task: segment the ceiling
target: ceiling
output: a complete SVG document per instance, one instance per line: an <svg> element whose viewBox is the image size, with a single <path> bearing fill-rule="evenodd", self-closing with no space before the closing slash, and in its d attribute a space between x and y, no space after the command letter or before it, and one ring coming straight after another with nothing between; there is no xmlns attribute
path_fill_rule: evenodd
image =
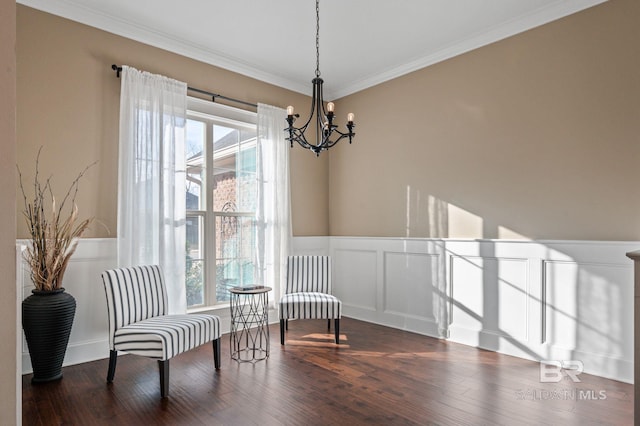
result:
<svg viewBox="0 0 640 426"><path fill-rule="evenodd" d="M606 1L601 0L320 0L320 70L324 81L325 99L336 99L399 76L521 32ZM311 92L311 80L315 74L315 2L311 0L106 0L16 0L22 4L117 34L305 94Z"/></svg>

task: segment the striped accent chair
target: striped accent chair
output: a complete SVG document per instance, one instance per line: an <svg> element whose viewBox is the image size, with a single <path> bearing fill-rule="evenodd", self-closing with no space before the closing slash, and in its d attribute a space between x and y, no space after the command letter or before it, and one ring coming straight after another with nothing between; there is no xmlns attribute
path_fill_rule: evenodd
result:
<svg viewBox="0 0 640 426"><path fill-rule="evenodd" d="M217 316L205 314L190 314L168 315L167 293L160 266L141 266L108 270L102 273L102 278L106 295L108 311L110 358L106 382L111 383L114 377L118 351L147 357L158 360L161 394L162 398L168 397L169 381L169 361L172 357L211 341L213 345L214 364L216 369L220 369L220 320Z"/></svg>
<svg viewBox="0 0 640 426"><path fill-rule="evenodd" d="M287 277L285 293L279 303L280 329L281 344L284 345L285 339L285 330L288 330L288 319L327 319L329 330L333 318L335 326L335 343L339 345L339 327L342 310L342 302L331 294L331 258L327 256L289 256L287 264Z"/></svg>

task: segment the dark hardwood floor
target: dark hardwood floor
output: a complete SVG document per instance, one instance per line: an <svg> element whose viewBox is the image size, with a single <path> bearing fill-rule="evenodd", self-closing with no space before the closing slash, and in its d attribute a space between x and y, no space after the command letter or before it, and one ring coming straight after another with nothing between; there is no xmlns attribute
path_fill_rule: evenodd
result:
<svg viewBox="0 0 640 426"><path fill-rule="evenodd" d="M63 368L63 380L54 383L31 385L29 374L23 377L23 425L359 425L363 424L524 425L633 424L633 385L581 373L579 384L566 378L558 383L540 383L538 363L350 319L343 317L341 346L335 345L324 321L290 321L286 347L281 347L277 325L271 327L271 355L265 362L239 364L229 358L229 335L222 337L222 365L220 371L214 371L211 344L171 359L170 396L160 399L156 361L129 355L119 357L114 383L106 385L107 359Z"/></svg>

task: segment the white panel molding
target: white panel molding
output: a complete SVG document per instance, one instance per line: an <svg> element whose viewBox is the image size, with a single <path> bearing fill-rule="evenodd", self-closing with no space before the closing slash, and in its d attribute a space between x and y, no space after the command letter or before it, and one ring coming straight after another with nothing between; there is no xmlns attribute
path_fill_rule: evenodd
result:
<svg viewBox="0 0 640 426"><path fill-rule="evenodd" d="M330 254L334 263L334 293L343 299L345 316L434 337L450 335L448 340L533 360L581 360L584 364L585 372L630 383L633 379L633 263L625 254L640 247L640 242L468 240L344 237L295 237L293 241L294 254ZM64 366L104 358L108 356L106 306L99 273L116 265L116 239L83 239L80 243L65 277L65 287L79 301ZM495 307L494 324L508 324L508 329L519 333L505 333L503 328L472 327L452 314L470 294L459 292L485 285L484 277L491 277L492 293L498 288L499 297L484 306ZM17 241L17 286L19 299L30 295L31 286L28 270L20 257L21 241ZM424 304L437 297L439 288L445 289L443 302L419 312L419 304L403 301L417 295ZM18 348L22 364L22 374L30 373L31 365L23 337ZM224 331L228 330L229 322L228 306L222 305L211 311L221 317ZM455 259L486 267L488 271L474 271L476 266L457 264ZM444 331L435 312L429 310L437 307L445 317ZM277 318L277 308L269 312L273 323ZM393 295L396 299L385 299L385 292ZM398 274L397 280L387 278L392 274ZM20 319L18 334L22 336Z"/></svg>
<svg viewBox="0 0 640 426"><path fill-rule="evenodd" d="M462 293L476 292L479 287L483 294L474 294L475 298L482 304L475 313L480 318L476 320L481 327L461 327L477 331L479 339L485 341L497 336L508 340L529 341L529 300L531 296L529 273L529 260L524 258L471 255L473 256L449 254L450 281L449 285L451 300L454 305L450 317L452 326L451 339L456 341L457 333L461 330L456 317L456 311L460 316L473 315L468 305L462 306L462 296L456 294L459 287L468 284L473 288L463 288ZM506 277L501 272L509 262L523 267L519 277ZM519 295L506 296L510 303L501 303L502 294L509 291L511 286ZM520 309L511 316L503 318L503 310L511 309L519 303ZM496 294L500 300L486 300L487 287L492 283L490 290ZM464 272L467 265L471 265L482 275L478 277L471 272ZM514 333L502 328L511 325L519 326L520 332ZM487 343L479 345L488 349L497 350L500 348ZM523 285L517 288L513 278L519 278ZM456 268L456 260L464 262L461 267ZM456 279L459 275L464 283L456 284ZM484 267L485 263L494 264L494 267ZM459 312L467 309L471 312ZM496 306L486 306L492 303Z"/></svg>
<svg viewBox="0 0 640 426"><path fill-rule="evenodd" d="M413 288L399 288L391 282L388 274L390 267L388 263L390 257L396 256L404 258L408 267L410 257L421 257L428 260L425 263L434 259L437 261L442 257L438 254L409 252L383 251L384 263L384 268L385 272L383 282L383 294L382 307L383 313L388 314L402 315L414 319L434 322L433 318L430 318L426 315L413 314L405 311L390 309L388 301L389 297L389 293L399 293L404 297L407 302L414 300L412 292L422 290L431 286L433 279L432 274L424 274L415 281ZM407 285L412 285L410 281Z"/></svg>
<svg viewBox="0 0 640 426"><path fill-rule="evenodd" d="M347 312L351 310L366 312L377 312L384 296L381 294L377 270L379 265L378 254L375 250L355 249L336 249L332 251L333 265L333 283L337 282L350 283L339 287L334 286L333 292L343 303L343 310ZM373 274L373 280L369 275Z"/></svg>
<svg viewBox="0 0 640 426"><path fill-rule="evenodd" d="M342 286L348 286L351 294L369 296L371 292L375 290L376 302L375 310L367 309L359 309L358 302L353 300L343 301L344 308L343 315L378 324L434 336L438 336L442 334L437 321L424 315L415 315L415 309L388 309L389 302L387 292L395 291L397 297L411 298L411 285L407 284L410 288L396 288L387 278L389 263L389 255L416 256L422 256L430 261L441 259L444 252L442 240L432 239L373 238L363 237L330 237L331 254L334 259L334 287L336 295L340 296ZM341 265L350 269L352 274L358 274L358 266L340 259L345 254L353 251L370 252L376 259L376 265L361 266L368 269L359 272L359 274L375 273L376 275L365 281L361 280L351 280L347 283L342 283L339 278L342 274ZM424 286L431 285L433 277L426 273L426 276L417 276L415 285L422 284L421 288L413 286L414 290L425 291ZM442 270L432 271L440 280L444 278L445 270L443 266ZM433 299L435 293L432 289L430 294ZM375 289L370 287L375 282Z"/></svg>
<svg viewBox="0 0 640 426"><path fill-rule="evenodd" d="M619 309L626 301L633 298L633 288L625 284L631 266L619 263L614 263L548 260L543 262L543 328L544 342L557 350L585 354L602 358L621 357L626 358L633 357L633 339L620 337L632 335L633 331L633 309ZM582 340L562 338L556 340L553 336L562 332L566 333L568 328L573 329L575 335L583 336ZM561 321L554 320L557 315ZM550 276L555 270L556 274ZM564 273L559 272L564 269Z"/></svg>
<svg viewBox="0 0 640 426"><path fill-rule="evenodd" d="M579 360L584 363L585 372L626 382L633 382L633 266L625 254L637 249L640 242L542 240L538 241L386 238L362 237L330 237L330 251L337 265L341 256L349 250L376 251L380 263L375 269L379 275L374 279L379 300L376 312L353 309L354 301L350 301L343 314L350 317L435 337L448 334L438 329L437 321L429 321L396 303L391 310L385 293L397 291L407 297L411 296L402 283L394 289L394 283L386 279L389 254L409 256L426 254L425 261L444 254L444 272L437 275L435 286L427 268L421 268L423 275L415 280L434 289L441 284L446 290L449 324L449 340L532 360ZM456 297L456 293L489 284L499 297L486 305L494 310L490 323L501 325L497 328L484 326L480 320L475 327L456 318L464 305ZM565 298L560 305L570 304L580 314L572 315L555 307L554 318L549 317L550 303L548 299L552 291ZM342 282L334 278L334 287L338 292L341 286L350 286L352 294L367 294L371 287L358 281ZM458 261L475 262L480 272L454 263ZM572 326L572 332L557 335L557 327ZM556 340L549 334L560 317L563 323L556 325ZM552 265L562 265L565 269L550 271ZM341 272L337 270L333 272L337 278ZM363 267L350 264L349 268ZM462 292L462 299L469 294ZM573 273L567 266L575 268Z"/></svg>

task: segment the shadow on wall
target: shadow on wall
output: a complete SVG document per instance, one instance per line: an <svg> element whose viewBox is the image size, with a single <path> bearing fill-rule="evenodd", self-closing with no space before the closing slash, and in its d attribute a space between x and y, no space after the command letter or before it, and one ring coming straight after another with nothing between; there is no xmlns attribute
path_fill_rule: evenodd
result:
<svg viewBox="0 0 640 426"><path fill-rule="evenodd" d="M405 237L452 238L459 237L477 239L492 238L526 240L530 241L531 239L515 231L504 226L497 226L493 229L488 229L483 218L460 207L442 200L432 195L426 194L407 185L406 190L406 203L405 214L406 220Z"/></svg>
<svg viewBox="0 0 640 426"><path fill-rule="evenodd" d="M633 310L624 305L632 295L632 279L627 268L604 262L585 261L580 245L564 244L566 252L559 252L554 242L534 241L500 225L489 225L479 216L431 195L425 195L407 185L406 192L406 238L423 235L436 239L450 239L432 249L440 253L439 264L431 267L433 291L433 311L441 329L440 336L449 336L450 328L473 331L477 346L497 351L509 347L532 359L560 361L578 360L583 363L587 371L623 371L621 360L632 358L626 336L632 336ZM455 244L450 244L456 235L474 236L465 239L467 243L477 241L477 252L457 251ZM510 251L504 251L504 245L510 243ZM527 255L521 250L528 242ZM499 240L487 238L496 235L500 236Z"/></svg>

